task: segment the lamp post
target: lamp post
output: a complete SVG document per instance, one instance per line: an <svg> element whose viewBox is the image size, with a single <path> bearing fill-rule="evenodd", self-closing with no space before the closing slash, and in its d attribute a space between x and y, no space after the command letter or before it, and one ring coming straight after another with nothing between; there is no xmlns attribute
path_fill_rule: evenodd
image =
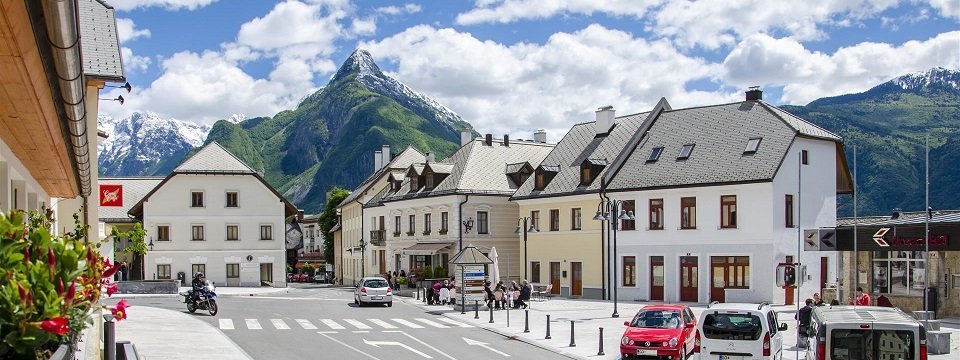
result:
<svg viewBox="0 0 960 360"><path fill-rule="evenodd" d="M361 251L361 278L365 277L365 251L366 245L367 243L361 238L360 242L359 243L359 247Z"/></svg>
<svg viewBox="0 0 960 360"><path fill-rule="evenodd" d="M628 212L623 210L624 200L603 200L598 205L598 211L593 219L599 221L606 221L612 230L613 248L613 267L612 276L613 282L612 286L614 305L613 318L619 318L618 310L617 283L617 270L616 266L617 254L617 233L620 220L636 220L633 211Z"/></svg>
<svg viewBox="0 0 960 360"><path fill-rule="evenodd" d="M515 234L520 235L522 230L523 237L524 249L524 260L523 264L524 268L524 279L529 279L528 275L527 246L528 237L528 233L538 233L537 229L531 223L528 228L528 222L530 222L530 217L524 217L519 219L518 220L518 226L515 231Z"/></svg>

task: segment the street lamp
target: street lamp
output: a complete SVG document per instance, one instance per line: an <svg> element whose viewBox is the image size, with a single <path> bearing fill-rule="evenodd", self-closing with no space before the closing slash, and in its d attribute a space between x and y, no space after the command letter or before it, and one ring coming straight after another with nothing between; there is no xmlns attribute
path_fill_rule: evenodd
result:
<svg viewBox="0 0 960 360"><path fill-rule="evenodd" d="M360 242L359 243L359 247L361 251L361 278L365 277L365 251L366 245L367 243L361 238Z"/></svg>
<svg viewBox="0 0 960 360"><path fill-rule="evenodd" d="M624 200L603 200L598 205L598 210L593 220L602 221L607 221L613 232L613 247L613 260L611 263L613 266L612 276L613 282L612 286L614 305L613 318L619 317L618 311L617 284L616 285L617 275L617 269L616 265L617 255L617 233L620 220L636 220L633 211L626 212L623 208ZM614 217L613 214L619 214Z"/></svg>
<svg viewBox="0 0 960 360"><path fill-rule="evenodd" d="M524 279L529 279L528 275L527 246L527 237L528 233L535 233L539 232L538 231L531 222L528 228L529 217L525 217L518 219L518 226L515 231L515 234L520 235L522 230L524 246Z"/></svg>

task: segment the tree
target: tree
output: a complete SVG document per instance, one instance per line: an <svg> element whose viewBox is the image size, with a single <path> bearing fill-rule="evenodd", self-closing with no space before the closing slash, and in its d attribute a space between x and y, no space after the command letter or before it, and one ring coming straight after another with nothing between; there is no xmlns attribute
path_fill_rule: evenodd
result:
<svg viewBox="0 0 960 360"><path fill-rule="evenodd" d="M334 246L333 237L330 231L339 221L337 214L337 207L350 193L348 190L337 187L333 187L330 191L326 204L318 220L321 231L324 237L324 258L328 264L334 264Z"/></svg>
<svg viewBox="0 0 960 360"><path fill-rule="evenodd" d="M111 234L115 241L119 241L121 239L129 239L132 243L121 251L124 253L134 253L134 262L130 268L136 268L140 273L138 278L142 280L146 280L146 274L144 266L143 257L147 252L147 245L145 241L146 233L140 222L134 224L133 228L127 231L120 232L117 227L112 227Z"/></svg>

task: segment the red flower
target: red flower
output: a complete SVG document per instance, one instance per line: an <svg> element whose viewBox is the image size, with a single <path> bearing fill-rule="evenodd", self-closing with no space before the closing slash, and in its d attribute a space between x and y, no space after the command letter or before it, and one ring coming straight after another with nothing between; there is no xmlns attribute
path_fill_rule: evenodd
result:
<svg viewBox="0 0 960 360"><path fill-rule="evenodd" d="M67 290L65 295L65 299L67 303L72 302L76 292L76 281L72 281L70 286Z"/></svg>
<svg viewBox="0 0 960 360"><path fill-rule="evenodd" d="M18 282L18 291L22 302L25 302L27 298L27 292L25 288L20 284Z"/></svg>
<svg viewBox="0 0 960 360"><path fill-rule="evenodd" d="M64 335L69 331L68 326L68 319L65 317L56 317L51 319L43 321L40 324L41 329L48 332L59 335Z"/></svg>
<svg viewBox="0 0 960 360"><path fill-rule="evenodd" d="M110 309L113 316L115 320L121 320L126 319L127 315L126 313L126 309L129 305L126 299L119 301L116 306Z"/></svg>
<svg viewBox="0 0 960 360"><path fill-rule="evenodd" d="M24 249L25 262L28 264L30 264L31 260L31 255L29 246L25 248Z"/></svg>
<svg viewBox="0 0 960 360"><path fill-rule="evenodd" d="M63 295L65 290L64 285L62 279L58 279L58 294Z"/></svg>
<svg viewBox="0 0 960 360"><path fill-rule="evenodd" d="M115 283L110 283L106 284L106 292L108 296L109 297L117 291L117 284Z"/></svg>
<svg viewBox="0 0 960 360"><path fill-rule="evenodd" d="M54 253L51 248L48 247L48 255L47 253L48 259L48 265L51 269L52 270L56 265L56 257Z"/></svg>
<svg viewBox="0 0 960 360"><path fill-rule="evenodd" d="M109 278L113 276L119 269L119 266L117 266L105 261L104 264L104 270L102 274L103 279L104 278Z"/></svg>

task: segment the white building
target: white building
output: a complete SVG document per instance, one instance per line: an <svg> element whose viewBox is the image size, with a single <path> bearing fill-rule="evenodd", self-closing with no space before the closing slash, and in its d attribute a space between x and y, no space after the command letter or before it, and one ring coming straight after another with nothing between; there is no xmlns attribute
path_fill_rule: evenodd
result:
<svg viewBox="0 0 960 360"><path fill-rule="evenodd" d="M733 301L792 303L798 294L801 301L837 281L839 274L836 252L804 252L798 245L803 230L836 226L836 195L852 191L852 182L845 160L842 140L836 135L762 101L759 90L751 90L744 102L675 110L663 98L603 176L604 192L611 200L624 202L617 210L633 211L636 220L621 220L616 236L614 271L619 300L651 300L695 302ZM807 280L799 290L777 287L775 275L778 264L797 262L806 266Z"/></svg>
<svg viewBox="0 0 960 360"><path fill-rule="evenodd" d="M203 272L209 280L221 285L234 286L259 286L264 284L279 287L285 287L286 249L284 231L285 219L297 214L296 208L274 189L258 174L215 142L211 142L185 161L130 209L129 213L142 221L149 242L154 248L147 253L145 262L148 279L176 279L179 272L184 272L188 279L197 272Z"/></svg>

